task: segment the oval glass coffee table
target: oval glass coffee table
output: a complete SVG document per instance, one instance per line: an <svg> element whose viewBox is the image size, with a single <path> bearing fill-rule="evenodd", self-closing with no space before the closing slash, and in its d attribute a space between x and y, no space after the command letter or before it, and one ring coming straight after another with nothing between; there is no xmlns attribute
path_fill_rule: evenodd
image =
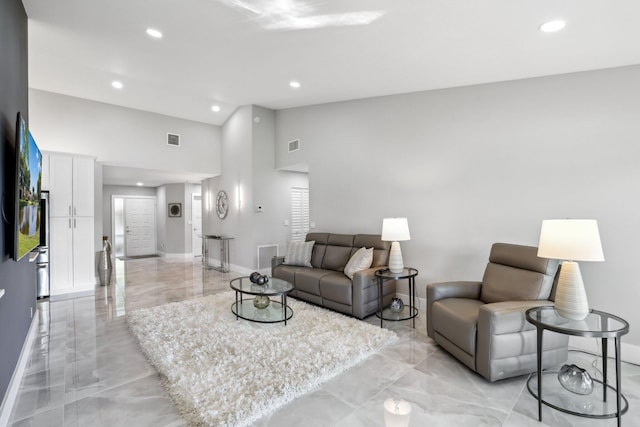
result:
<svg viewBox="0 0 640 427"><path fill-rule="evenodd" d="M592 309L584 320L572 320L561 316L553 306L543 306L528 309L525 314L527 321L533 324L537 331L537 372L528 379L527 384L528 391L538 400L538 419L542 422L542 404L563 412L578 416L592 418L610 418L617 417L618 426L621 426L621 416L627 412L629 405L621 390L621 337L629 332L629 324L623 319L615 315ZM602 380L593 378L595 389L591 394L583 395L573 393L564 388L558 380L558 371L542 371L542 342L544 330L566 335L597 338L601 339L603 367L602 372ZM614 338L615 352L615 365L616 370L615 387L609 384L607 378L608 342L610 338ZM607 390L615 393L615 399L607 399Z"/></svg>
<svg viewBox="0 0 640 427"><path fill-rule="evenodd" d="M287 322L293 315L293 309L287 305L287 293L294 289L294 285L282 279L270 278L266 285L258 285L250 281L249 277L240 277L230 281L230 286L235 292L235 303L232 304L231 309L232 313L236 315L236 319L241 318L252 322L269 323ZM244 298L245 295L250 295L252 298ZM281 297L278 299L272 299L269 297Z"/></svg>

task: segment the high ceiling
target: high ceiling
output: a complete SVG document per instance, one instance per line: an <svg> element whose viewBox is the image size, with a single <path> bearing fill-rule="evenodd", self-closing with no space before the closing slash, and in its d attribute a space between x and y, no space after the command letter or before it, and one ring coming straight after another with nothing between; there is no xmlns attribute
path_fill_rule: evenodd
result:
<svg viewBox="0 0 640 427"><path fill-rule="evenodd" d="M52 0L23 0L29 19L29 82L33 88L219 125L240 105L254 104L273 109L279 109L344 100L622 66L640 63L640 3L636 0L491 0L481 1L459 0ZM567 28L557 33L541 33L537 27L551 19L565 19ZM162 31L163 37L156 40L145 33L147 27ZM117 79L124 87L116 90L110 84ZM289 86L293 79L302 85L297 89ZM212 111L213 104L222 108L218 113Z"/></svg>

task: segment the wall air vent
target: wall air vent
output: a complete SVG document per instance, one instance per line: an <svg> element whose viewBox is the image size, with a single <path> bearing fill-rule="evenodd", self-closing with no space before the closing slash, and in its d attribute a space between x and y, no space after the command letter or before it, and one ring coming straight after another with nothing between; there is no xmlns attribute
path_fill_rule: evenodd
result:
<svg viewBox="0 0 640 427"><path fill-rule="evenodd" d="M167 145L179 147L180 145L180 135L178 134L167 133Z"/></svg>
<svg viewBox="0 0 640 427"><path fill-rule="evenodd" d="M299 150L300 148L300 139L294 139L296 140L289 141L288 144L288 153L294 152Z"/></svg>

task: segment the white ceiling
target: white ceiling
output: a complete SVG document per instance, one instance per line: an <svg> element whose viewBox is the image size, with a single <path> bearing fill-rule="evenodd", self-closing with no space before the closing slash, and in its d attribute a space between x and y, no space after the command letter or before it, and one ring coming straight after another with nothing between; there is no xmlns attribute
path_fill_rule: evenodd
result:
<svg viewBox="0 0 640 427"><path fill-rule="evenodd" d="M306 0L23 0L29 19L29 84L33 88L219 125L239 106L252 104L279 109L344 100L640 64L640 3L636 0L484 0ZM564 19L568 26L560 33L546 34L538 31L539 24L552 19ZM149 27L160 29L165 36L159 40L150 38L144 31ZM118 91L110 86L113 80L120 80L125 86ZM302 87L293 90L289 85L290 80L298 80ZM217 114L210 110L215 103L223 109Z"/></svg>

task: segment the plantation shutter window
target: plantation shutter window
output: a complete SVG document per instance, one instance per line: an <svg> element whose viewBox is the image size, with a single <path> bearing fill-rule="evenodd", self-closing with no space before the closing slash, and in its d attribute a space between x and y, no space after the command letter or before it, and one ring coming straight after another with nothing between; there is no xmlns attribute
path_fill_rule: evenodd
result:
<svg viewBox="0 0 640 427"><path fill-rule="evenodd" d="M309 196L309 189L293 187L291 190L291 241L303 241L310 228Z"/></svg>

